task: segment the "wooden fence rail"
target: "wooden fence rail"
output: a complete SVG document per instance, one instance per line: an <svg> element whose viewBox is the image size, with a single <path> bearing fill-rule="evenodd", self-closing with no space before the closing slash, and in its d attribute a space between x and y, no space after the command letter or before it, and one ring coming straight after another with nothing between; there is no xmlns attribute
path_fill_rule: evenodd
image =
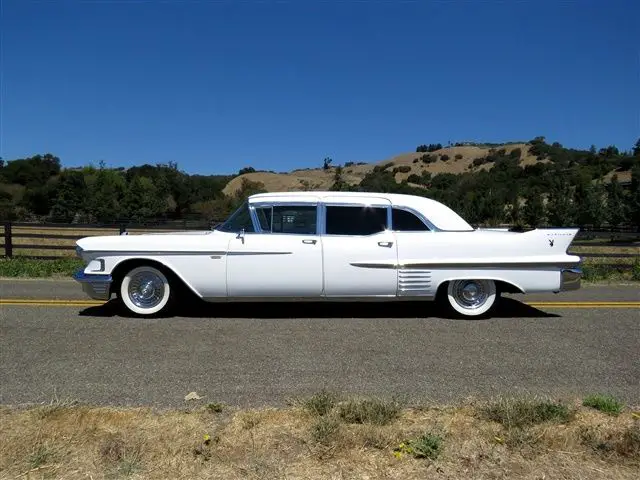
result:
<svg viewBox="0 0 640 480"><path fill-rule="evenodd" d="M12 258L18 256L22 258L52 259L68 257L72 255L45 255L32 252L71 252L75 250L74 241L89 236L93 233L50 233L46 230L54 231L61 230L75 230L83 232L97 231L92 235L121 234L127 231L151 231L158 230L165 231L196 230L209 229L218 222L208 223L189 221L178 221L180 222L139 224L67 224L45 223L7 222L3 225L3 231L0 238L4 242L0 244L0 258ZM640 231L631 229L612 229L596 231L581 230L573 243L572 247L638 248L635 253L621 252L578 252L580 256L587 258L640 258ZM602 263L606 265L622 268L632 268L630 263ZM65 244L57 244L45 243L52 240L69 241ZM16 242L16 239L33 239L28 243ZM31 250L31 253L21 254L18 250ZM598 240L610 239L610 241L591 241ZM36 242L43 239L42 243Z"/></svg>

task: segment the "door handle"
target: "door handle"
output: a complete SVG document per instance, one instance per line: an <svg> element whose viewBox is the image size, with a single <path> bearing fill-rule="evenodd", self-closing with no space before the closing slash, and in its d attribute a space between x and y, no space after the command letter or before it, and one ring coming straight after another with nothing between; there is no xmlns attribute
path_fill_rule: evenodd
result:
<svg viewBox="0 0 640 480"><path fill-rule="evenodd" d="M302 243L307 244L316 244L317 242L317 240L313 239L304 239L303 238Z"/></svg>
<svg viewBox="0 0 640 480"><path fill-rule="evenodd" d="M391 247L393 244L393 242L389 241L385 242L381 241L382 242L378 242L378 245L382 247Z"/></svg>

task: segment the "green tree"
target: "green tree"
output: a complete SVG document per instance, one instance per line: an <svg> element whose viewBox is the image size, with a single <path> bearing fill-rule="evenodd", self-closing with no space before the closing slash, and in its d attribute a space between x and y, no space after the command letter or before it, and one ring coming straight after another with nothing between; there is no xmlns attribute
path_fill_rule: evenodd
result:
<svg viewBox="0 0 640 480"><path fill-rule="evenodd" d="M573 202L573 195L570 187L566 184L556 185L550 192L547 207L547 213L550 225L561 227L573 225L575 222L575 208Z"/></svg>
<svg viewBox="0 0 640 480"><path fill-rule="evenodd" d="M72 222L77 215L85 211L85 202L88 197L88 192L83 173L78 171L70 171L68 170L61 173L54 190L53 203L50 215L53 221L68 223Z"/></svg>
<svg viewBox="0 0 640 480"><path fill-rule="evenodd" d="M91 194L88 199L87 206L88 211L98 222L112 222L123 218L126 214L123 204L123 200L127 187L123 176L118 172L112 170L100 169L97 173L91 187Z"/></svg>
<svg viewBox="0 0 640 480"><path fill-rule="evenodd" d="M633 150L633 156L640 157L640 138L639 138L634 145Z"/></svg>
<svg viewBox="0 0 640 480"><path fill-rule="evenodd" d="M614 175L611 180L606 189L607 196L606 213L606 217L609 224L613 226L625 225L628 221L628 207L625 196L625 193L618 181L617 175Z"/></svg>
<svg viewBox="0 0 640 480"><path fill-rule="evenodd" d="M523 218L528 225L532 227L536 227L544 223L545 217L545 210L542 198L541 192L534 189L524 196L526 202L523 213Z"/></svg>
<svg viewBox="0 0 640 480"><path fill-rule="evenodd" d="M137 222L160 218L166 211L167 205L165 200L159 194L158 188L150 178L142 176L136 176L131 181L127 187L123 200L124 211L130 220Z"/></svg>
<svg viewBox="0 0 640 480"><path fill-rule="evenodd" d="M606 217L604 202L604 192L601 185L594 185L590 182L579 185L576 189L575 199L577 207L576 209L577 223L581 226L591 225L597 228L602 225Z"/></svg>

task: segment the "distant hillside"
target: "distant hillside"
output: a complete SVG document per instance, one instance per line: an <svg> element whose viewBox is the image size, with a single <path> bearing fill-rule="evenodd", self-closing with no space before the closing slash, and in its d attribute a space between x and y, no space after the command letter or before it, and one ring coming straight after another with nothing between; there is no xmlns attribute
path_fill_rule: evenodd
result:
<svg viewBox="0 0 640 480"><path fill-rule="evenodd" d="M549 159L538 160L530 151L531 145L523 143L515 143L497 147L457 146L440 148L431 152L415 152L403 153L386 160L362 164L345 164L342 168L342 178L347 184L356 186L377 167L386 166L385 169L392 171L396 168L395 179L399 183L405 180L416 186L421 186L408 180L412 175L423 176L424 172L429 172L432 176L442 173L457 174L489 170L494 166L492 162L481 163L477 161L504 149L507 156L516 150L520 150L520 167L542 163L549 163ZM294 170L288 173L277 173L257 171L240 175L232 179L222 191L227 195L234 195L241 187L243 180L261 183L265 191L296 191L329 189L335 182L336 165L326 169L321 168Z"/></svg>
<svg viewBox="0 0 640 480"><path fill-rule="evenodd" d="M129 168L108 168L103 164L78 168L64 168L58 157L48 154L0 162L0 220L71 222L138 222L191 219L198 221L221 221L251 194L268 191L324 190L393 192L426 196L445 203L473 224L490 224L576 226L640 226L640 140L628 151L620 151L614 146L584 150L567 148L556 142L548 144L542 136L529 141L492 144L419 145L412 151L376 162L338 165L325 157L316 168L300 169L285 173L256 171L248 166L234 175L220 176L190 175L180 170L176 163L134 166Z"/></svg>

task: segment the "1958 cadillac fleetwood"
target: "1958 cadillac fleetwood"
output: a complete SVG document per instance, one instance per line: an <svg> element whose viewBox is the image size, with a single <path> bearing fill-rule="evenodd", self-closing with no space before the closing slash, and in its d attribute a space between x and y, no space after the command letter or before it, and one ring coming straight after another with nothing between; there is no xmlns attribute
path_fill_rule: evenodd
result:
<svg viewBox="0 0 640 480"><path fill-rule="evenodd" d="M522 232L474 228L447 206L431 199L409 195L351 192L285 192L253 195L222 224L209 231L87 237L77 241L77 252L87 266L73 276L91 298L107 301L114 293L131 312L141 315L164 313L183 298L179 292L193 294L205 301L339 301L442 300L454 314L471 317L487 314L496 304L502 292L558 292L580 288L580 257L566 253L579 229L538 229Z"/></svg>

